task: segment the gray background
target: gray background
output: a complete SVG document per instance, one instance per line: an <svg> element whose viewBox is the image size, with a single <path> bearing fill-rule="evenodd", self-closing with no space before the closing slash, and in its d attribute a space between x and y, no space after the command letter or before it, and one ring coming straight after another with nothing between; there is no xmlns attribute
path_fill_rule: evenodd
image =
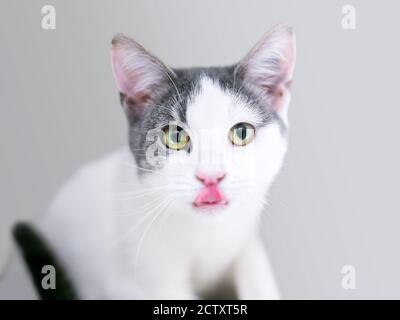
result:
<svg viewBox="0 0 400 320"><path fill-rule="evenodd" d="M126 125L112 77L109 61L110 40L114 34L121 31L133 37L172 66L217 65L235 62L244 55L263 33L276 23L289 21L295 28L298 46L298 56L290 115L291 125L291 146L282 174L271 191L271 205L264 219L265 238L284 298L400 298L399 213L398 189L400 154L396 137L400 134L399 119L398 83L400 47L398 39L400 5L393 1L228 1L157 0L149 1L31 1L1 0L0 5L0 162L0 298L33 298L34 294L10 240L9 226L17 219L37 219L44 211L60 184L82 164L104 154L125 143ZM41 29L41 7L52 3L57 9L57 29L49 32ZM343 30L341 26L341 7L346 4L355 5L357 12L357 30ZM341 267L347 264L355 265L357 273L357 290L344 290L341 286Z"/></svg>

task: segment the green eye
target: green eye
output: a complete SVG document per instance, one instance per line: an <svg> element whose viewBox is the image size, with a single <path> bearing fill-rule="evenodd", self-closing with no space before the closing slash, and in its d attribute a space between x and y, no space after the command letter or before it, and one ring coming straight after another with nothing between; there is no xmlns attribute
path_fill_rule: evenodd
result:
<svg viewBox="0 0 400 320"><path fill-rule="evenodd" d="M255 129L251 124L247 123L238 123L230 129L228 136L232 144L238 146L244 146L250 143L254 139L255 133Z"/></svg>
<svg viewBox="0 0 400 320"><path fill-rule="evenodd" d="M186 131L182 128L176 125L167 125L161 130L163 131L162 138L164 144L169 148L175 150L180 150L184 148L188 143L190 139L190 138Z"/></svg>

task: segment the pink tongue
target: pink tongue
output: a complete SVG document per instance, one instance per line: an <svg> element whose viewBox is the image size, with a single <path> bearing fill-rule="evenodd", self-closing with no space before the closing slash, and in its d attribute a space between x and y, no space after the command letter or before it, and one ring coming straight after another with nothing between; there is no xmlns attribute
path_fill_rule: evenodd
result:
<svg viewBox="0 0 400 320"><path fill-rule="evenodd" d="M216 184L212 184L208 186L207 186L203 189L201 191L195 200L194 203L195 206L200 206L204 205L217 204L222 202L224 198L223 197Z"/></svg>

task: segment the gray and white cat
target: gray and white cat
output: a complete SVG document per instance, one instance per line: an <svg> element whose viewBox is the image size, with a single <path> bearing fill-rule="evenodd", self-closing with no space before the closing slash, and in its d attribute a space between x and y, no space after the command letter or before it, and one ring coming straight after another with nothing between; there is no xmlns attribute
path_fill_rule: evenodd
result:
<svg viewBox="0 0 400 320"><path fill-rule="evenodd" d="M81 298L89 299L196 299L220 286L231 284L240 299L278 299L279 293L258 230L268 188L280 169L287 147L289 90L295 62L295 39L292 27L281 24L265 35L240 62L232 66L188 69L171 69L133 40L119 34L112 40L112 68L129 126L129 146L83 168L62 188L39 227L54 248L73 281Z"/></svg>

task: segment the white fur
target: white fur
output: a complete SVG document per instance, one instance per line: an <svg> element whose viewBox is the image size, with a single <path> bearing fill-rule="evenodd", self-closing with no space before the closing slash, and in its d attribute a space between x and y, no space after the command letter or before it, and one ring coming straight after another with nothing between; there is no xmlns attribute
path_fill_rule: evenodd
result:
<svg viewBox="0 0 400 320"><path fill-rule="evenodd" d="M265 193L280 168L286 149L286 143L277 124L272 124L257 130L255 140L246 147L235 147L228 141L228 131L235 123L244 121L257 125L260 119L236 97L225 92L209 79L205 77L201 82L201 90L188 107L187 116L188 131L197 133L192 138L193 152L189 154L180 152L173 153L161 170L138 177L132 156L127 148L83 168L63 187L40 226L41 230L52 244L70 275L82 298L165 298L170 299L195 298L227 277L235 283L240 298L256 298L277 299L279 295L265 252L258 236L258 221L262 212ZM208 214L192 208L191 204L202 185L194 178L197 170L212 170L214 167L226 171L226 177L221 183L221 189L230 201L228 208L211 210ZM204 163L195 159L198 155L212 154L211 160ZM210 143L206 136L211 132L214 143ZM224 153L230 156L220 156Z"/></svg>

